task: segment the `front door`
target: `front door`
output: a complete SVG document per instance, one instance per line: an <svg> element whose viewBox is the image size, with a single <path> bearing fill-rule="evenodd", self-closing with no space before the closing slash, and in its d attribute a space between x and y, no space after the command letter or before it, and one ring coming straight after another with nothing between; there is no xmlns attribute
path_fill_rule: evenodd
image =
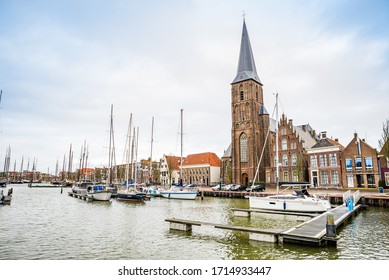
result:
<svg viewBox="0 0 389 280"><path fill-rule="evenodd" d="M242 176L242 181L241 179L242 184L246 185L247 187L248 185L248 177L247 173L243 173Z"/></svg>

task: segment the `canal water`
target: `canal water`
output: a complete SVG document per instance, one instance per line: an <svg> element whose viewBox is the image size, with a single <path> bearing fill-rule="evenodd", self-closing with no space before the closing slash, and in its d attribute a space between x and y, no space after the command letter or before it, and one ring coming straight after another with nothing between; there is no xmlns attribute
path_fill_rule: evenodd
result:
<svg viewBox="0 0 389 280"><path fill-rule="evenodd" d="M5 260L338 260L389 260L389 208L370 207L362 212L338 230L339 239L337 248L313 247L289 244L272 244L248 240L248 233L203 227L194 226L191 233L172 231L165 219L170 218L178 218L226 224L265 228L289 228L300 223L285 215L253 214L250 219L243 217L234 217L230 208L248 208L248 200L242 199L207 197L193 201L170 200L162 198L153 198L143 204L126 203L114 200L110 202L88 202L68 196L69 187L61 192L60 188L45 189L39 188L29 188L25 185L10 185L14 188L11 206L0 206L0 259Z"/></svg>

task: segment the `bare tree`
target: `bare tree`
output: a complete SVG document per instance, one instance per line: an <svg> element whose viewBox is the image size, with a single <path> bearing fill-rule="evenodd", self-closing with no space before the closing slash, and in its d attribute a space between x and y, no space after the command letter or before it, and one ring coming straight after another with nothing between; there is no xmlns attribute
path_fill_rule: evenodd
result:
<svg viewBox="0 0 389 280"><path fill-rule="evenodd" d="M381 148L384 156L389 158L389 119L386 119L385 123L384 121L383 124L383 129L382 133L381 138L379 141L379 147L381 151Z"/></svg>

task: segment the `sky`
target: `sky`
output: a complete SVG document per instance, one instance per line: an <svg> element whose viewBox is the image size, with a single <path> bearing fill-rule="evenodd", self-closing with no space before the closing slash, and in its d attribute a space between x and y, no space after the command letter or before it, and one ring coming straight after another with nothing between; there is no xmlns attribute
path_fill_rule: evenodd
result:
<svg viewBox="0 0 389 280"><path fill-rule="evenodd" d="M70 144L74 149L73 169L77 167L82 146L86 142L89 150L88 165L96 167L107 166L108 159L110 109L113 104L113 121L117 164L124 163L124 154L130 113L135 127L139 127L138 159L150 157L152 148L152 160L159 160L164 154L180 156L180 110L183 109L183 155L214 151L220 158L231 142L231 83L236 75L244 14L259 77L264 85L264 103L270 114L275 102L274 92L279 92L282 112L297 125L309 123L317 132L326 131L329 137L337 138L345 146L351 141L355 132L374 148L378 148L383 123L389 116L389 1L342 0L326 1L206 0L162 1L100 0L56 0L52 1L26 0L0 0L0 88L2 92L0 116L0 170L3 170L6 148L11 147L10 171L20 170L23 157L25 170L29 160L37 159L37 170L54 174L57 162L61 170L64 156L67 160ZM154 118L153 143L151 139L153 116Z"/></svg>

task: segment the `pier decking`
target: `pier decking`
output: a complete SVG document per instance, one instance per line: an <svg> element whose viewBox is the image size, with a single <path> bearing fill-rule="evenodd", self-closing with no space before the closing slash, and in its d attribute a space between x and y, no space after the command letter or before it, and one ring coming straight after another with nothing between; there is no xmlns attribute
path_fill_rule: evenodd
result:
<svg viewBox="0 0 389 280"><path fill-rule="evenodd" d="M249 217L253 213L279 214L300 216L306 218L310 218L309 220L289 229L263 229L248 227L217 224L206 222L178 219L165 219L165 221L170 222L170 229L186 231L191 231L193 226L210 226L221 229L234 230L249 232L249 238L254 240L277 243L293 243L306 244L316 246L320 246L324 244L329 240L334 244L337 240L336 236L327 236L328 221L326 216L333 215L334 225L335 229L342 225L347 219L353 217L356 212L362 208L362 205L356 205L359 199L359 192L352 194L348 192L343 196L345 203L339 206L321 214L312 214L293 212L272 211L256 209L232 209L235 215Z"/></svg>
<svg viewBox="0 0 389 280"><path fill-rule="evenodd" d="M297 226L280 233L280 237L283 242L296 243L301 243L315 245L321 245L327 240L325 239L326 233L326 224L327 212L326 212L318 216ZM357 205L350 211L346 205L341 205L337 207L328 212L334 214L335 226L337 228L341 225L357 211L363 206L361 205Z"/></svg>

